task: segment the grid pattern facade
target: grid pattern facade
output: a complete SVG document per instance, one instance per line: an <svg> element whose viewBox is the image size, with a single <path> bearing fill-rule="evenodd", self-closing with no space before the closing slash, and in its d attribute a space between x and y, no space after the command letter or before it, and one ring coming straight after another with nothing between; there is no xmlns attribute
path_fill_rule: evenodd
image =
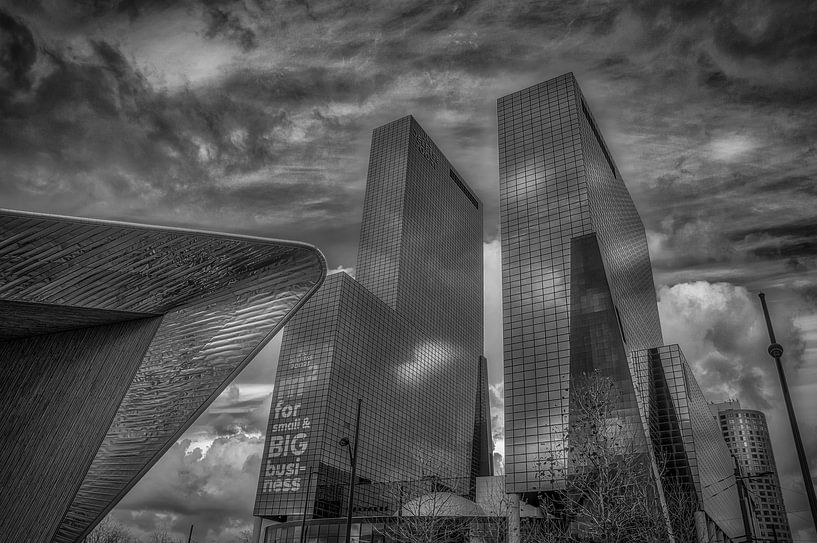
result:
<svg viewBox="0 0 817 543"><path fill-rule="evenodd" d="M49 541L66 506L70 503L92 460L159 324L160 316L9 340L0 342L0 359L4 372L0 384L2 411L0 418L0 435L5 436L0 442L0 500L0 541ZM42 515L43 511L55 512L49 516Z"/></svg>
<svg viewBox="0 0 817 543"><path fill-rule="evenodd" d="M569 392L571 377L596 368L615 380L621 390L621 414L636 423L639 409L626 352L663 344L644 228L572 74L567 74L498 99L500 205L502 233L506 451L506 491L527 492L544 489L536 467L543 456L555 456L567 467L567 452L564 441L569 422Z"/></svg>
<svg viewBox="0 0 817 543"><path fill-rule="evenodd" d="M408 167L408 152L411 121L408 116L373 130L363 211L363 217L376 217L376 220L362 221L356 268L356 278L368 289L392 308L396 308L398 285L396 279L399 273L401 256L402 222L405 199L405 179Z"/></svg>
<svg viewBox="0 0 817 543"><path fill-rule="evenodd" d="M482 344L482 232L481 205L435 144L410 115L373 130L373 135L356 274L359 282L404 317L443 340L456 342L465 347Z"/></svg>
<svg viewBox="0 0 817 543"><path fill-rule="evenodd" d="M718 410L717 415L722 434L730 451L737 459L745 482L756 530L755 535L759 540L787 542L791 543L792 537L784 504L765 415L761 411L740 409L738 404L736 408Z"/></svg>
<svg viewBox="0 0 817 543"><path fill-rule="evenodd" d="M134 372L122 377L130 382L108 421L102 442L76 442L67 446L93 447L94 454L82 478L72 486L71 500L52 512L63 517L50 525L53 542L75 541L90 530L162 455L232 379L322 282L326 269L322 256L313 247L275 240L2 211L0 221L0 301L17 305L32 304L37 307L16 315L14 335L20 336L27 329L49 334L59 333L68 321L72 327L82 326L84 317L92 316L84 326L118 322L123 314L162 318ZM43 522L40 509L8 514L25 527ZM57 306L60 318L53 329L48 329L48 313L42 310ZM21 417L30 406L15 406ZM57 458L38 459L53 464ZM37 520L26 519L27 514L37 515Z"/></svg>
<svg viewBox="0 0 817 543"><path fill-rule="evenodd" d="M349 452L337 444L342 437L353 438L357 400L362 399L354 510L355 516L390 515L399 509L399 497L388 482L444 478L468 481L474 478L475 409L462 407L478 405L482 340L482 208L442 155L412 117L406 117L374 130L356 280L343 273L330 276L319 293L296 315L284 335L254 514L281 520L305 514L310 518L342 517L348 504Z"/></svg>
<svg viewBox="0 0 817 543"><path fill-rule="evenodd" d="M664 490L668 495L668 502L671 506L672 499L684 499L676 493L688 492L695 508L701 508L726 536L733 538L744 535L731 457L700 388L678 345L669 345L633 353L637 365L649 368L650 387L649 412L648 416L650 436L661 468Z"/></svg>

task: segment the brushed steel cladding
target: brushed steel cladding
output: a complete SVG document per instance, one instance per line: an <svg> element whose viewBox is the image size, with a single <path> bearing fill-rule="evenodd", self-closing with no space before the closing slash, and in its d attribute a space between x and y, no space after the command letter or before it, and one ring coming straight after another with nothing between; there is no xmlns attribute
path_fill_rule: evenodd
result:
<svg viewBox="0 0 817 543"><path fill-rule="evenodd" d="M352 437L357 399L362 398L358 475L364 482L355 489L355 515L390 515L399 509L396 493L384 495L384 483L432 477L471 479L475 416L474 403L477 399L482 341L482 206L452 166L411 115L374 129L355 279L341 273L332 276L285 330L254 514L265 517L307 514L318 518L341 516L346 508L349 461L347 450L336 445L342 437Z"/></svg>
<svg viewBox="0 0 817 543"><path fill-rule="evenodd" d="M662 340L644 228L572 74L566 74L498 99L500 202L502 239L506 449L506 482L508 493L542 490L537 467L542 457L553 456L565 467L567 459L564 439L569 420L569 392L571 372L571 325L582 325L571 321L571 298L576 295L571 284L571 249L574 239L594 233L619 331L604 341L618 343L612 347L618 353L660 345ZM615 371L622 377L630 370L621 362ZM606 355L592 364L611 365ZM634 397L631 385L624 393L630 402Z"/></svg>
<svg viewBox="0 0 817 543"><path fill-rule="evenodd" d="M50 304L78 309L73 319L83 310L97 310L94 323L105 317L102 311L135 313L144 317L161 316L161 322L70 505L53 514L65 513L52 541L75 542L90 530L158 459L205 408L322 283L327 268L321 254L308 245L266 239L5 211L0 214L0 299L16 303Z"/></svg>
<svg viewBox="0 0 817 543"><path fill-rule="evenodd" d="M162 317L150 317L108 324L0 341L0 360L4 377L0 381L1 412L0 419L0 468L0 541L48 541L97 452L98 448L160 322Z"/></svg>

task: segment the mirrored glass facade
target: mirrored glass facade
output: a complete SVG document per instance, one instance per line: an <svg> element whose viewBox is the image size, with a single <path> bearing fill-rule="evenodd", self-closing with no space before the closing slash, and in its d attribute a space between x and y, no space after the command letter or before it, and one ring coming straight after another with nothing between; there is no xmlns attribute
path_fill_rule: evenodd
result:
<svg viewBox="0 0 817 543"><path fill-rule="evenodd" d="M7 377L2 380L3 435L16 435L0 443L0 476L4 516L0 540L74 542L90 530L140 478L320 285L327 271L322 255L311 246L268 239L4 211L0 215L0 306L5 316L0 331L0 354ZM38 419L36 430L19 422Z"/></svg>
<svg viewBox="0 0 817 543"><path fill-rule="evenodd" d="M712 410L717 418L722 434L731 454L737 458L749 497L748 503L755 523L755 536L760 540L789 543L793 540L784 504L769 433L764 413L756 410L741 409L738 401L732 401L712 405Z"/></svg>
<svg viewBox="0 0 817 543"><path fill-rule="evenodd" d="M658 498L671 524L676 517L676 531L698 529L691 519L703 510L706 520L701 527L718 537L743 535L735 487L713 490L715 482L732 474L730 458L698 386L677 345L664 348L644 226L573 75L569 73L498 99L500 202L502 237L506 458L505 491L526 494L565 488L570 465L571 388L581 375L595 372L616 384L615 420L627 424L634 451L649 455ZM539 474L545 457L552 477ZM683 518L676 514L681 504L686 508Z"/></svg>
<svg viewBox="0 0 817 543"><path fill-rule="evenodd" d="M255 506L253 515L278 521L342 517L348 504L349 450L338 443L343 437L353 440L357 402L362 398L354 516L394 515L409 481L458 480L457 493L466 493L491 452L481 436L489 436L488 423L482 344L482 211L480 203L440 151L410 115L376 129L373 134L356 280L344 273L330 275L319 292L297 314L284 333Z"/></svg>
<svg viewBox="0 0 817 543"><path fill-rule="evenodd" d="M644 227L572 74L567 74L498 99L499 162L503 273L504 362L505 374L506 486L508 492L533 492L549 488L539 478L537 466L543 456L561 457L562 467L567 465L566 429L569 423L569 393L571 378L594 369L615 381L621 393L620 416L640 428L639 412L627 352L663 344Z"/></svg>
<svg viewBox="0 0 817 543"><path fill-rule="evenodd" d="M685 358L678 345L669 345L633 353L637 366L648 368L650 393L647 401L649 430L660 466L665 493L677 498L686 493L694 494L694 508L703 510L724 534L733 538L743 535L743 525L735 483L733 461L708 404Z"/></svg>

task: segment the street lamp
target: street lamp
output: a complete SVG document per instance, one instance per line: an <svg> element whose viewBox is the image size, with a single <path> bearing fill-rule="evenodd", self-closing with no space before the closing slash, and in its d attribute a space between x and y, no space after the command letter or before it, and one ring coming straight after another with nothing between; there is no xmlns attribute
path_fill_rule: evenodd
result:
<svg viewBox="0 0 817 543"><path fill-rule="evenodd" d="M787 383L781 361L783 347L776 341L765 298L765 293L759 293L771 344L768 348L768 352L775 360L791 427L801 471L815 529L817 529L817 498L811 478L810 470L805 453Z"/></svg>
<svg viewBox="0 0 817 543"><path fill-rule="evenodd" d="M743 477L740 470L737 457L733 455L732 457L734 462L734 475L738 493L739 503L741 510L741 515L743 520L745 536L745 543L752 543L753 537L750 521L746 506L746 490L744 486Z"/></svg>
<svg viewBox="0 0 817 543"><path fill-rule="evenodd" d="M354 446L346 436L339 440L339 445L348 449L350 460L350 464L351 468L349 482L349 493L347 515L345 543L350 543L354 493L356 477L356 467L359 439L359 432L360 414L362 399L359 398L358 401L355 428Z"/></svg>

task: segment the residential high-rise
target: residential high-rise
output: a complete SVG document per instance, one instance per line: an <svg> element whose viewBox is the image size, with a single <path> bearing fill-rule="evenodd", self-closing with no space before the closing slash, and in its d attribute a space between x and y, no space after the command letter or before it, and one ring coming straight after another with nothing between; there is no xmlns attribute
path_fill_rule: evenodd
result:
<svg viewBox="0 0 817 543"><path fill-rule="evenodd" d="M499 162L503 281L506 491L534 498L538 492L557 492L565 488L576 456L570 429L577 415L571 412L571 391L583 374L596 373L616 385L615 423L627 428L633 452L650 457L657 498L667 512L667 495L663 492L664 452L668 449L680 451L675 466L701 458L705 468L681 471L691 501L718 526L714 528L700 518L700 533L711 528L734 538L742 529L733 520L731 500L708 500L698 491L718 475L727 477L730 472L725 448L710 455L695 451L718 431L708 418L707 407L697 386L667 388L667 381L675 382L672 371L690 378L677 346L664 347L644 226L574 76L569 73L498 99ZM542 476L543 458L549 467L551 476ZM665 431L674 419L676 432ZM726 497L735 497L734 489L725 491Z"/></svg>
<svg viewBox="0 0 817 543"><path fill-rule="evenodd" d="M191 424L319 286L327 273L323 256L309 245L260 238L0 210L0 411L0 511L0 541L41 541L69 543L81 540L175 442Z"/></svg>
<svg viewBox="0 0 817 543"><path fill-rule="evenodd" d="M791 543L792 537L784 504L765 415L760 411L741 408L738 399L725 402L711 404L712 413L717 417L723 437L731 453L738 461L748 492L750 510L755 523L755 537L763 541L778 541L782 543Z"/></svg>
<svg viewBox="0 0 817 543"><path fill-rule="evenodd" d="M357 401L362 399L354 508L354 517L394 515L411 496L403 492L415 482L442 481L456 493L468 494L477 476L490 469L490 433L483 427L488 424L482 324L482 205L453 167L411 115L377 128L373 135L355 280L345 273L330 274L321 290L290 323L284 334L254 512L260 539L299 540L303 515L310 519L344 518L348 503L349 449L337 445L342 438L353 439ZM315 529L338 531L343 525L321 522ZM372 530L364 523L355 522L355 530Z"/></svg>

